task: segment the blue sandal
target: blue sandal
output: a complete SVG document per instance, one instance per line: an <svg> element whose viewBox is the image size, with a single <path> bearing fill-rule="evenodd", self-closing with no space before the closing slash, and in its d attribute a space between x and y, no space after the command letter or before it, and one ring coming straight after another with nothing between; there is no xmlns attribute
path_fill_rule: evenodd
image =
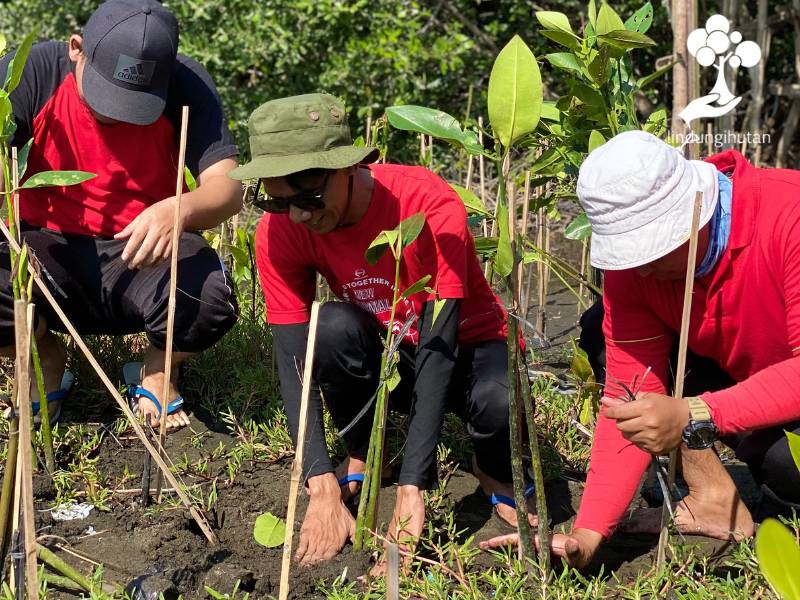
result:
<svg viewBox="0 0 800 600"><path fill-rule="evenodd" d="M138 401L140 397L144 397L152 401L156 408L160 417L162 412L162 408L158 400L154 394L141 386L141 373L142 363L134 362L124 364L123 371L123 379L127 387L126 393L131 409L135 414L138 413ZM180 395L168 404L167 409L167 415L172 415L183 407L184 402L184 398Z"/></svg>
<svg viewBox="0 0 800 600"><path fill-rule="evenodd" d="M518 508L513 498L500 494L493 493L490 497L490 502L493 508L493 515L499 527L503 532L512 533L516 533L519 529L515 526L513 526L502 518L495 508L500 504L506 505L514 509ZM525 488L524 495L526 499L535 493L535 487L533 483L529 483ZM552 519L547 519L551 522L552 522Z"/></svg>
<svg viewBox="0 0 800 600"><path fill-rule="evenodd" d="M48 406L49 419L51 426L56 424L61 415L63 403L71 393L75 379L74 375L69 371L65 369L62 379L61 384L59 389L46 394ZM39 423L42 420L38 418L41 406L39 400L32 403L32 413L35 423ZM55 405L55 410L52 409Z"/></svg>

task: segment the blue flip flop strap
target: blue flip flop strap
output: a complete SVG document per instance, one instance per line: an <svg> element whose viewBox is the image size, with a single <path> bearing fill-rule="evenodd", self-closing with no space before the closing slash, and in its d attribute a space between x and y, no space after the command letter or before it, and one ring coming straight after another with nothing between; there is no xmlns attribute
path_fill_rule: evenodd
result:
<svg viewBox="0 0 800 600"><path fill-rule="evenodd" d="M516 508L516 502L511 498L507 496L500 494L491 494L490 501L493 506L500 504L506 505L512 508ZM524 492L524 496L527 498L531 496L535 490L534 484L528 484Z"/></svg>
<svg viewBox="0 0 800 600"><path fill-rule="evenodd" d="M159 402L153 393L146 389L135 384L130 384L129 389L129 393L134 397L142 396L152 401L158 410L158 414L161 416L162 408ZM167 410L167 414L171 415L183 406L184 400L182 396L178 396L177 398L168 404Z"/></svg>
<svg viewBox="0 0 800 600"><path fill-rule="evenodd" d="M339 485L342 486L346 485L351 482L363 482L365 478L365 473L353 473L345 476L338 480Z"/></svg>
<svg viewBox="0 0 800 600"><path fill-rule="evenodd" d="M48 403L52 401L62 401L66 399L70 392L70 390L62 388L46 394L46 396ZM40 408L40 401L32 402L32 412L34 416L38 415Z"/></svg>

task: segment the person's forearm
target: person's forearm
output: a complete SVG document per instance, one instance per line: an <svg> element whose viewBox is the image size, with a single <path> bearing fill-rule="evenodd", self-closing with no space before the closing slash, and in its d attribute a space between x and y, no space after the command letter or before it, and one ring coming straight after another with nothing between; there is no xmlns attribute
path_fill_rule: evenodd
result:
<svg viewBox="0 0 800 600"><path fill-rule="evenodd" d="M423 308L423 314L419 324L420 338L415 365L415 380L409 420L409 428L405 454L398 484L425 488L428 484L435 465L437 447L442 427L448 391L455 366L458 331L459 300L447 300L433 324L433 302L427 302Z"/></svg>
<svg viewBox="0 0 800 600"><path fill-rule="evenodd" d="M722 435L733 434L779 425L800 419L800 355L780 362L763 369L740 383L721 391L701 394L703 399L709 407L715 424Z"/></svg>
<svg viewBox="0 0 800 600"><path fill-rule="evenodd" d="M185 229L191 231L205 230L215 227L240 211L242 207L243 192L240 184L224 175L215 175L204 180L194 191L182 194L181 207Z"/></svg>

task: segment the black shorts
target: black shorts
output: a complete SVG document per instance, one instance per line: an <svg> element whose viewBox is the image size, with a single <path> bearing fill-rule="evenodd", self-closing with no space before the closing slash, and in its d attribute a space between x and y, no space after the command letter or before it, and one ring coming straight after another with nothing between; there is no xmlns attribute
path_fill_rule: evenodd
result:
<svg viewBox="0 0 800 600"><path fill-rule="evenodd" d="M78 235L67 235L47 229L23 225L23 238L46 272L44 279L56 300L80 333L118 335L145 332L152 345L161 350L165 349L170 261L152 267L132 271L120 257L127 241ZM173 350L180 352L199 352L212 346L236 323L238 308L234 292L225 269L218 256L200 234L182 233L179 246L176 305ZM10 279L11 274L8 243L4 241L0 246L0 346L14 345L13 294ZM48 329L64 332L65 327L34 284L33 301L36 306L36 319L44 318Z"/></svg>

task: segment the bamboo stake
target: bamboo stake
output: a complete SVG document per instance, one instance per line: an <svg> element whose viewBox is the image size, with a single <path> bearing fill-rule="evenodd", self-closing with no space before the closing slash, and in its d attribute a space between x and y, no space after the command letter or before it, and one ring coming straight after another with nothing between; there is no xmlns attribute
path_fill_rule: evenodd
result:
<svg viewBox="0 0 800 600"><path fill-rule="evenodd" d="M695 271L699 224L703 195L702 191L697 191L695 199L689 243L689 251L686 275L682 316L679 343L678 361L677 363L674 395L675 399L683 397L683 393L687 351L688 347L688 334L691 312L691 304ZM657 570L661 571L664 565L665 557L665 552L669 539L668 521L669 515L669 498L665 498L662 510L660 535L657 550ZM667 491L671 491L674 485L676 466L679 459L679 448L670 453Z"/></svg>
<svg viewBox="0 0 800 600"><path fill-rule="evenodd" d="M180 141L176 190L176 198L171 243L170 283L169 288L165 355L161 401L162 409L160 415L159 445L162 452L167 452L164 448L166 437L171 378L177 281L177 267L180 237L180 220L181 202L185 178L184 174L189 112L189 106L183 106L182 111ZM162 475L157 471L155 485L159 503L161 501Z"/></svg>
<svg viewBox="0 0 800 600"><path fill-rule="evenodd" d="M18 470L21 474L21 488L17 490L21 498L23 527L27 597L33 600L38 600L38 589L35 532L32 480L32 455L31 436L32 418L30 396L30 340L33 317L32 306L23 299L17 299L14 304L16 351L16 373L20 428L19 433Z"/></svg>
<svg viewBox="0 0 800 600"><path fill-rule="evenodd" d="M9 420L9 435L7 445L7 455L2 486L2 500L0 503L0 565L2 564L6 553L6 549L5 545L7 535L10 530L8 526L11 524L11 510L15 487L18 444L18 419L16 415L16 408L12 407L13 415Z"/></svg>
<svg viewBox="0 0 800 600"><path fill-rule="evenodd" d="M279 600L284 600L288 599L291 555L298 490L303 468L308 408L312 384L312 372L318 317L320 304L315 301L312 306L305 360L298 432L296 444L295 456L292 466L289 495L286 519L286 533L283 551L279 595Z"/></svg>
<svg viewBox="0 0 800 600"><path fill-rule="evenodd" d="M387 585L386 600L399 600L399 568L400 564L399 555L399 546L395 543L389 543L387 550L388 563L387 566Z"/></svg>
<svg viewBox="0 0 800 600"><path fill-rule="evenodd" d="M11 174L12 178L13 194L12 203L13 201L13 217L15 226L15 230L17 234L17 241L21 242L21 236L19 210L19 191L18 193L19 181L18 156L16 146L11 148L12 158L12 170Z"/></svg>
<svg viewBox="0 0 800 600"><path fill-rule="evenodd" d="M85 591L91 594L98 586L103 592L112 594L116 592L115 587L109 584L94 585L90 579L84 576L78 571L61 559L54 553L42 545L37 544L36 550L39 558L46 564L63 575L68 580L77 585Z"/></svg>
<svg viewBox="0 0 800 600"><path fill-rule="evenodd" d="M537 265L538 307L537 312L536 329L544 336L545 334L545 322L546 316L545 312L546 294L546 269L543 261L539 261ZM546 250L545 245L545 230L546 226L545 221L546 216L544 208L539 208L537 219L537 247L542 250Z"/></svg>
<svg viewBox="0 0 800 600"><path fill-rule="evenodd" d="M182 502L211 544L216 545L218 541L205 519L192 502L179 483L177 479L153 444L148 441L141 426L117 388L107 376L72 323L54 297L34 266L35 260L29 260L28 269L41 293L45 298L98 376L129 422L135 433L158 466L164 472L164 476L173 487ZM13 251L19 253L20 247L11 235L5 223L0 218L0 231L5 237Z"/></svg>
<svg viewBox="0 0 800 600"><path fill-rule="evenodd" d="M581 311L582 313L584 290L584 280L587 278L586 267L588 259L589 245L585 239L581 241L582 245L580 273L580 279L578 289L578 296L577 314L580 319Z"/></svg>
<svg viewBox="0 0 800 600"><path fill-rule="evenodd" d="M473 157L471 154L468 158L467 170L466 172L465 181L464 185L465 189L470 190L473 176Z"/></svg>
<svg viewBox="0 0 800 600"><path fill-rule="evenodd" d="M706 136L707 153L709 156L713 154L713 126L711 122L707 123Z"/></svg>
<svg viewBox="0 0 800 600"><path fill-rule="evenodd" d="M372 119L370 114L366 118L365 142L365 146L369 146L371 142L371 125Z"/></svg>
<svg viewBox="0 0 800 600"><path fill-rule="evenodd" d="M19 467L19 450L18 448L17 463L15 470L15 488L12 518L12 526L11 530L12 534L11 547L12 553L16 547L16 552L19 552L20 542L20 529L21 501L22 479L21 470ZM24 588L24 577L21 576L21 572L24 567L24 559L16 561L23 568L12 568L10 572L11 574L10 580L12 589L15 587L15 575L20 574L17 582L20 588Z"/></svg>

